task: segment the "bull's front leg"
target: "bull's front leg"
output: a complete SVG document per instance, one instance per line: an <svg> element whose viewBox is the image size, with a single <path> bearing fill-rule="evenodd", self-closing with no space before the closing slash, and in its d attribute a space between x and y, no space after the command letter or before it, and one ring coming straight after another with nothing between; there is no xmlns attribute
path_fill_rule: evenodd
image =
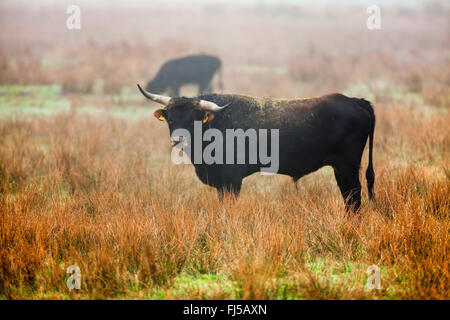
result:
<svg viewBox="0 0 450 320"><path fill-rule="evenodd" d="M239 196L242 183L242 179L234 179L236 180L225 183L220 186L216 187L218 194L219 200L223 202L225 195L230 196L236 200Z"/></svg>

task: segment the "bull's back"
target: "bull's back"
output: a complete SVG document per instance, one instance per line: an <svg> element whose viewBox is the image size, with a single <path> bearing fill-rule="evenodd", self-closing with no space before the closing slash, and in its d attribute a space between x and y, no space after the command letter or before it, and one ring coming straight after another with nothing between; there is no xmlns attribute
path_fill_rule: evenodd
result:
<svg viewBox="0 0 450 320"><path fill-rule="evenodd" d="M217 57L205 55L195 55L171 60L167 62L163 65L158 73L158 76L164 78L175 79L181 82L196 82L205 78L212 77L221 65L220 61Z"/></svg>
<svg viewBox="0 0 450 320"><path fill-rule="evenodd" d="M279 173L299 178L326 165L332 165L334 160L346 147L367 137L370 126L370 114L358 104L358 99L350 98L340 94L334 94L310 99L276 100L267 99L263 100L245 96L212 94L203 96L200 98L213 101L219 105L232 103L227 109L216 115L215 124L220 130L240 128L244 130L253 129L279 129L279 158L280 164ZM258 171L260 166L249 166L248 174Z"/></svg>

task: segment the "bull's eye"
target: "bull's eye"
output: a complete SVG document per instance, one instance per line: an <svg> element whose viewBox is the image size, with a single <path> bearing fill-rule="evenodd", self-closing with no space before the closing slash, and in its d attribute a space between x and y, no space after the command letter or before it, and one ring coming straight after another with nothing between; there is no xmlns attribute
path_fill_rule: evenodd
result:
<svg viewBox="0 0 450 320"><path fill-rule="evenodd" d="M172 119L168 119L167 121L169 125L172 125L173 124L173 120Z"/></svg>
<svg viewBox="0 0 450 320"><path fill-rule="evenodd" d="M212 113L208 112L207 112L204 117L203 119L203 123L206 123L213 120L214 119L214 115Z"/></svg>

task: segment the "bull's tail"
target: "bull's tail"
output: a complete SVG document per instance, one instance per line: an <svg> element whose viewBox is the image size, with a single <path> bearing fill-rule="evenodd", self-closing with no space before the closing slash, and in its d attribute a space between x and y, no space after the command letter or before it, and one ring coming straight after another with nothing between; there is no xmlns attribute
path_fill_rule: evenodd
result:
<svg viewBox="0 0 450 320"><path fill-rule="evenodd" d="M373 159L372 161L373 153L373 143L375 124L376 120L374 111L372 106L370 102L364 99L359 99L359 105L363 108L368 111L371 117L371 125L369 133L369 159L368 166L366 170L366 176L367 184L369 199L374 199L374 194L373 189L375 180L375 176L373 166Z"/></svg>

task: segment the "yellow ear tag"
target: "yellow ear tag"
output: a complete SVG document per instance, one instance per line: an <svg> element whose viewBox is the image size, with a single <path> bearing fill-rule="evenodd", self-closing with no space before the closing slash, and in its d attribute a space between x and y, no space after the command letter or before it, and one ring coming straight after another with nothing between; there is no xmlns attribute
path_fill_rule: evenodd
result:
<svg viewBox="0 0 450 320"><path fill-rule="evenodd" d="M208 114L206 115L205 116L203 120L203 123L206 123L208 120L209 119Z"/></svg>
<svg viewBox="0 0 450 320"><path fill-rule="evenodd" d="M159 116L158 120L162 121L166 120L164 116L160 115L162 116Z"/></svg>

